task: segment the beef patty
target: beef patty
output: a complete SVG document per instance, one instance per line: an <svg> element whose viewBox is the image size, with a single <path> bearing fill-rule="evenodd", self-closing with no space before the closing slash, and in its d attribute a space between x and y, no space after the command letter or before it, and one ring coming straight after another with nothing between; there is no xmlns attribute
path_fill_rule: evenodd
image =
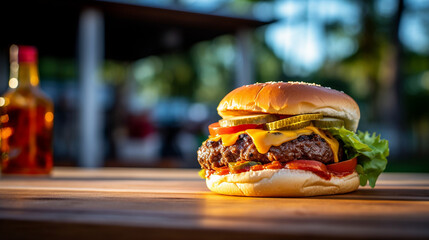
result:
<svg viewBox="0 0 429 240"><path fill-rule="evenodd" d="M275 161L285 162L293 160L298 160L302 159L319 161L326 164L334 161L334 154L327 142L317 134L305 135L301 135L296 139L286 142L279 146L272 146L267 153L263 154L258 152L250 136L246 134L241 134L237 140L236 143L230 146L222 146L222 140L216 141L207 141L198 149L198 160L202 168L214 170L216 168L227 166L228 162L235 162L240 160L253 161L259 162L263 164ZM342 159L342 149L340 144L340 146L338 158Z"/></svg>

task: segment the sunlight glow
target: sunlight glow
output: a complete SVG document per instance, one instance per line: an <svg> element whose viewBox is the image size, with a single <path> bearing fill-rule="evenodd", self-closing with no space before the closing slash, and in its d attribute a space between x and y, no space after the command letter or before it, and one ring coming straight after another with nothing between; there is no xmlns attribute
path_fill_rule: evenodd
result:
<svg viewBox="0 0 429 240"><path fill-rule="evenodd" d="M11 78L9 81L9 87L13 89L17 88L18 86L18 80L15 78Z"/></svg>

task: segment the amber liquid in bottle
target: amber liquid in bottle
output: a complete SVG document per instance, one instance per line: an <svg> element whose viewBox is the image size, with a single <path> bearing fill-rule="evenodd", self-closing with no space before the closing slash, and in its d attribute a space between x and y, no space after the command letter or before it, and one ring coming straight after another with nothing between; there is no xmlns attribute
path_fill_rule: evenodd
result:
<svg viewBox="0 0 429 240"><path fill-rule="evenodd" d="M53 104L51 100L45 96L38 86L39 80L37 65L37 52L34 47L29 50L25 47L20 47L19 51L19 64L18 79L11 79L8 85L12 88L0 99L1 113L0 119L1 125L1 144L2 174L14 174L45 175L51 172L53 164L52 144L53 112Z"/></svg>

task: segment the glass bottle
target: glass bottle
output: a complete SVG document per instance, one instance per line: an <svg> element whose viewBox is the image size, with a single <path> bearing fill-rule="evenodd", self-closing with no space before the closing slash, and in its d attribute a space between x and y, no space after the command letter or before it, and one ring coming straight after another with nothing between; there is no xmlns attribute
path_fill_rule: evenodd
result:
<svg viewBox="0 0 429 240"><path fill-rule="evenodd" d="M38 86L39 80L37 61L37 48L30 46L18 46L14 45L10 48L11 56L11 77L9 81L9 89L0 99L0 105L1 113L0 117L1 131L1 150L2 174L14 174L43 175L50 174L53 165L52 142L53 118L54 120L53 107L53 103L41 90Z"/></svg>

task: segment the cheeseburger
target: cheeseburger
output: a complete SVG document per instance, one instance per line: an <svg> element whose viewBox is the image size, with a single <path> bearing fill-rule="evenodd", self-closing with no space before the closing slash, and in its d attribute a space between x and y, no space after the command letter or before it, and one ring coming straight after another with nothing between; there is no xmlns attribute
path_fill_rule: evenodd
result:
<svg viewBox="0 0 429 240"><path fill-rule="evenodd" d="M385 169L389 152L387 141L374 134L361 132L355 133L360 117L360 112L357 103L345 93L318 85L299 82L270 82L243 86L232 91L222 99L217 109L222 119L209 126L210 135L198 150L198 160L201 167L200 176L206 179L207 186L211 191L222 194L244 196L309 196L348 193L368 183L373 188L380 173Z"/></svg>

